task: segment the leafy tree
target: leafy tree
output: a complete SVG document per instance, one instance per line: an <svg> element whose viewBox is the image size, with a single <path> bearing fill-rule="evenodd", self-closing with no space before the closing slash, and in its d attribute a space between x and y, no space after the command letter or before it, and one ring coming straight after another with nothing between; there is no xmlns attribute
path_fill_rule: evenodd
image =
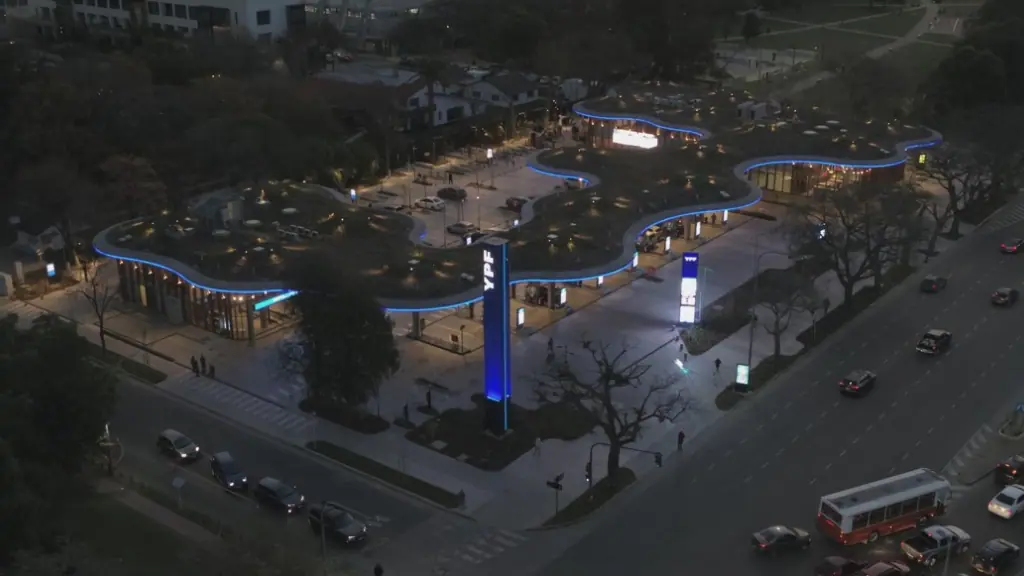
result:
<svg viewBox="0 0 1024 576"><path fill-rule="evenodd" d="M800 312L811 311L819 297L814 286L814 279L805 276L797 271L790 269L762 275L758 285L758 295L759 307L767 311L770 317L768 322L760 322L767 333L773 337L773 355L776 362L781 358L781 343L783 334L789 329L793 315Z"/></svg>
<svg viewBox="0 0 1024 576"><path fill-rule="evenodd" d="M582 338L579 353L590 366L585 370L572 366L569 359L574 355L566 349L561 358L554 358L545 371L536 378L534 388L537 401L542 404L567 403L603 432L608 442L607 477L616 478L622 450L640 438L646 424L654 420L659 422L674 421L694 405L681 389L681 383L677 377L656 376L650 372L652 365L630 361L627 357L630 349L624 346L616 352L603 343Z"/></svg>
<svg viewBox="0 0 1024 576"><path fill-rule="evenodd" d="M20 513L17 517L0 518L4 526L17 525L21 533L14 540L2 539L0 550L8 555L16 550L50 542L67 507L80 493L82 474L86 465L100 451L97 442L110 418L116 400L113 373L93 363L88 342L79 336L74 325L55 316L38 317L28 330L19 330L16 315L0 321L0 393L0 449L0 474L5 480L4 500L0 504L0 514Z"/></svg>
<svg viewBox="0 0 1024 576"><path fill-rule="evenodd" d="M287 362L283 368L293 371L300 368L307 383L307 398L314 407L360 406L372 397L382 382L398 370L400 362L391 325L380 305L370 292L350 279L341 263L324 253L311 252L298 257L286 271L285 277L290 288L300 292L290 300L300 317L298 328L303 352L301 363Z"/></svg>
<svg viewBox="0 0 1024 576"><path fill-rule="evenodd" d="M96 196L96 189L92 181L85 176L71 158L53 157L41 162L25 166L17 175L13 186L23 218L35 217L56 227L61 236L66 261L74 266L78 260L73 237L73 226L89 219Z"/></svg>
<svg viewBox="0 0 1024 576"><path fill-rule="evenodd" d="M760 18L756 12L751 10L746 12L744 16L741 33L745 41L748 42L761 34L761 27L762 23Z"/></svg>
<svg viewBox="0 0 1024 576"><path fill-rule="evenodd" d="M943 118L956 111L969 109L991 102L1005 102L1008 96L1008 88L1006 71L1002 61L991 51L978 49L969 45L960 45L955 48L936 68L922 86L923 113L933 121Z"/></svg>
<svg viewBox="0 0 1024 576"><path fill-rule="evenodd" d="M147 158L119 154L107 158L99 167L104 179L104 199L108 213L118 214L126 213L129 219L156 212L167 204L166 188Z"/></svg>

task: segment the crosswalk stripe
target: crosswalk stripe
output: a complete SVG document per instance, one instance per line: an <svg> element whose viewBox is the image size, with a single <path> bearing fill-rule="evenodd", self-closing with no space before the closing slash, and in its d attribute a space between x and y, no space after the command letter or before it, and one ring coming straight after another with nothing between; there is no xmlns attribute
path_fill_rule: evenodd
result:
<svg viewBox="0 0 1024 576"><path fill-rule="evenodd" d="M503 530L498 530L502 535L508 538L522 542L524 542L528 539L524 536L511 531Z"/></svg>
<svg viewBox="0 0 1024 576"><path fill-rule="evenodd" d="M249 412L253 415L257 417L262 417L269 412L275 411L278 408L268 403L263 403Z"/></svg>
<svg viewBox="0 0 1024 576"><path fill-rule="evenodd" d="M466 546L465 549L470 552L474 554L478 557L481 557L485 559L489 559L493 558L493 555L487 553L473 546Z"/></svg>
<svg viewBox="0 0 1024 576"><path fill-rule="evenodd" d="M495 540L508 547L513 548L517 546L521 543L501 536L496 534Z"/></svg>

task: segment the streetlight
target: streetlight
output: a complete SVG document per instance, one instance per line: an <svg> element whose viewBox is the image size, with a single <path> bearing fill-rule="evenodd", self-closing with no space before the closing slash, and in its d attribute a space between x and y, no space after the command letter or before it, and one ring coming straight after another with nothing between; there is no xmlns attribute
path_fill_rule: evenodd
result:
<svg viewBox="0 0 1024 576"><path fill-rule="evenodd" d="M459 341L460 353L463 353L465 348L464 343L464 334L465 324L460 325L459 332L460 332Z"/></svg>
<svg viewBox="0 0 1024 576"><path fill-rule="evenodd" d="M761 236L771 232L765 232L754 237L755 239L754 251L755 255L754 264L754 302L751 311L751 316L749 334L747 361L748 368L751 367L754 335L757 319L756 313L753 312L758 303L757 298L759 291L759 278L761 258L767 255L774 255L789 256L783 252L773 251L759 252L759 241Z"/></svg>
<svg viewBox="0 0 1024 576"><path fill-rule="evenodd" d="M477 204L477 227L480 228L481 226L481 209L480 198L479 194L475 197Z"/></svg>

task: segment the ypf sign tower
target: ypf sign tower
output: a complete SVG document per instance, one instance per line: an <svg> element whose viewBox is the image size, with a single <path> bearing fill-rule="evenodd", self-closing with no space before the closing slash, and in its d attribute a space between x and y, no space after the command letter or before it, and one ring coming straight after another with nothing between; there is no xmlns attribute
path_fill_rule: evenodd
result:
<svg viewBox="0 0 1024 576"><path fill-rule="evenodd" d="M486 402L486 428L496 435L503 435L509 428L508 411L511 394L509 269L508 264L508 245L506 239L488 238L482 242L483 312L484 348L484 383Z"/></svg>

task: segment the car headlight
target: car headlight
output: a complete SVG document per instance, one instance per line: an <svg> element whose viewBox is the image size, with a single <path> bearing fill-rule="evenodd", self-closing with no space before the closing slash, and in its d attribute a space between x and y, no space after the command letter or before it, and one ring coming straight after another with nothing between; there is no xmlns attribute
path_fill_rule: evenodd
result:
<svg viewBox="0 0 1024 576"><path fill-rule="evenodd" d="M229 487L234 487L235 483L233 481L229 481L228 484Z"/></svg>
<svg viewBox="0 0 1024 576"><path fill-rule="evenodd" d="M242 483L247 483L247 477L242 476L244 477L241 480Z"/></svg>
<svg viewBox="0 0 1024 576"><path fill-rule="evenodd" d="M304 495L300 495L300 502L304 502L305 500L305 499Z"/></svg>
<svg viewBox="0 0 1024 576"><path fill-rule="evenodd" d="M354 541L356 537L354 536L347 536L346 539L349 542Z"/></svg>
<svg viewBox="0 0 1024 576"><path fill-rule="evenodd" d="M188 458L188 454L181 452L179 454L181 458Z"/></svg>

